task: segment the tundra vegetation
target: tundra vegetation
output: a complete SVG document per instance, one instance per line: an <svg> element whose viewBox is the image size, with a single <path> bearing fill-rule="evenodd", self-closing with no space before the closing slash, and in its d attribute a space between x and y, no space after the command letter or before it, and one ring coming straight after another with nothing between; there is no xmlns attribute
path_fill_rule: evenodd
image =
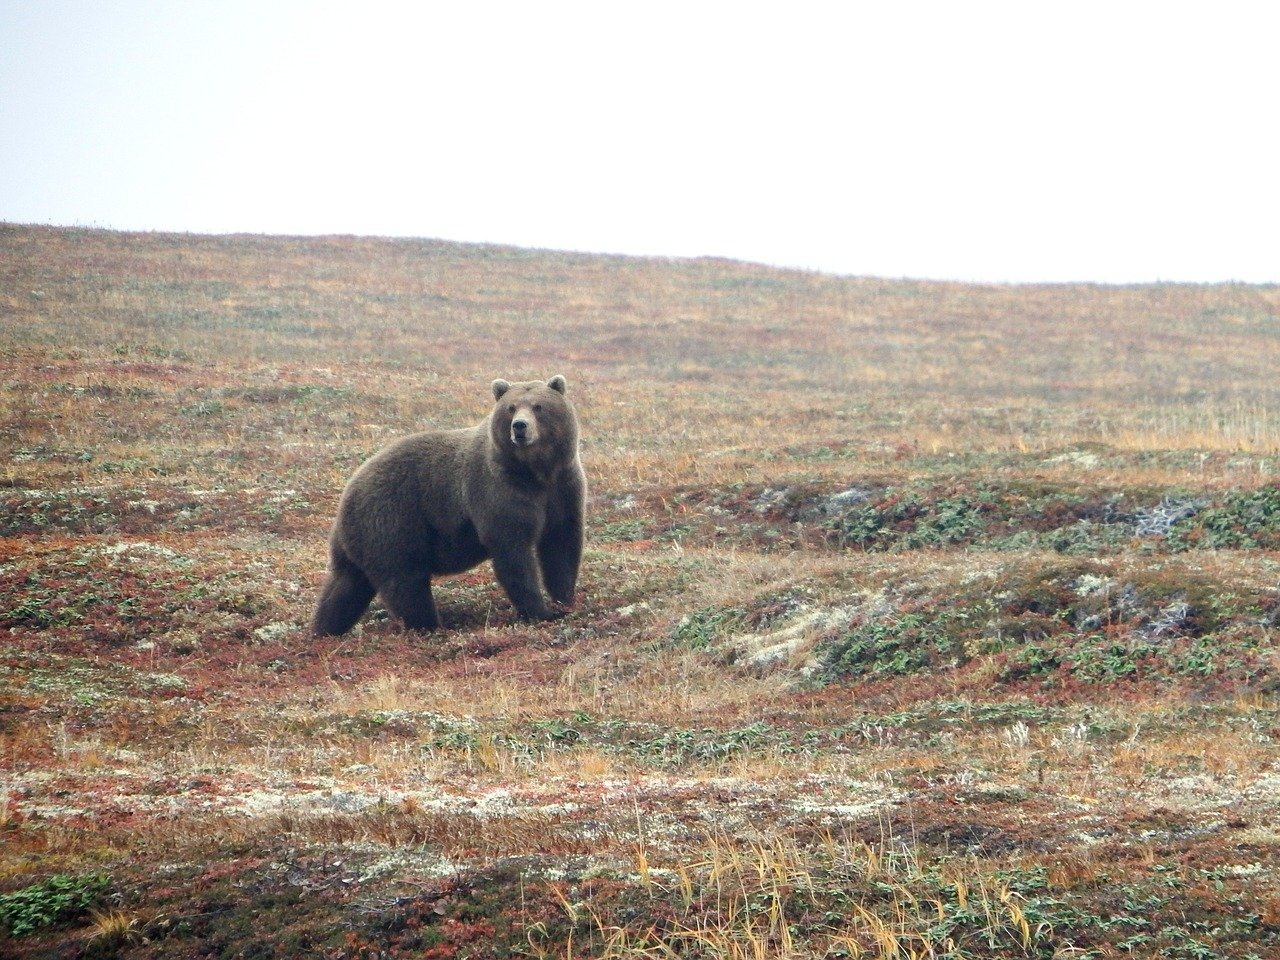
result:
<svg viewBox="0 0 1280 960"><path fill-rule="evenodd" d="M999 286L828 277L711 260L645 260L415 241L176 236L0 225L0 952L12 957L693 957L697 958L1272 957L1280 953L1280 483L1280 287L1243 285ZM362 460L400 434L478 421L493 377L528 378L570 376L592 492L578 607L555 623L520 623L487 569L441 581L435 593L451 630L411 634L376 607L350 635L315 640L305 626L324 574L326 534L345 480Z"/></svg>

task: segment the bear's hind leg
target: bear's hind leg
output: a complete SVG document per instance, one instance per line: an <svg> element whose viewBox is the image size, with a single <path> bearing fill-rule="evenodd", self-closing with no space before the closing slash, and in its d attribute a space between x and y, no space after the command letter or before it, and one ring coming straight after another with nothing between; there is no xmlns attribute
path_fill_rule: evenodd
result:
<svg viewBox="0 0 1280 960"><path fill-rule="evenodd" d="M433 630L440 627L440 622L432 594L431 580L429 574L399 575L380 585L379 591L389 611L402 620L407 628L418 630Z"/></svg>
<svg viewBox="0 0 1280 960"><path fill-rule="evenodd" d="M312 620L312 632L318 636L339 636L351 628L360 618L375 594L375 587L346 557L335 555Z"/></svg>

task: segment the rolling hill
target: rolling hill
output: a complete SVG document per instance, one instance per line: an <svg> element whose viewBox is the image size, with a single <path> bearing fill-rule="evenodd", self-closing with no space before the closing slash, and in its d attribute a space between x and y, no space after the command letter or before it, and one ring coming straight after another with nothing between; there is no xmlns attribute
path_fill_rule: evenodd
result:
<svg viewBox="0 0 1280 960"><path fill-rule="evenodd" d="M1280 652L1280 287L1247 285L997 286L824 276L725 261L636 259L409 240L188 236L0 225L0 951L18 957L1010 957L1115 956L1264 958L1280 951ZM319 641L304 630L325 564L324 539L346 476L389 439L427 427L471 425L487 413L492 378L527 379L564 373L581 419L590 492L588 546L578 608L554 624L520 624L486 567L438 585L443 632L408 633L376 608L352 635Z"/></svg>

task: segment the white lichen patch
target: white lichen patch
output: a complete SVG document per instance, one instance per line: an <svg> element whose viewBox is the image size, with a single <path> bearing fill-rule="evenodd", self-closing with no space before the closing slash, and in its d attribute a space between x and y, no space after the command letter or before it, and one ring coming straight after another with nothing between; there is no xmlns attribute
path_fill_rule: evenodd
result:
<svg viewBox="0 0 1280 960"><path fill-rule="evenodd" d="M850 606L839 606L832 608L809 609L805 607L785 625L770 631L733 636L720 647L736 652L740 660L755 669L767 669L795 661L823 635L848 625L857 608Z"/></svg>
<svg viewBox="0 0 1280 960"><path fill-rule="evenodd" d="M1047 465L1065 465L1088 470L1097 468L1103 462L1098 454L1082 451L1070 451L1048 458L1042 462Z"/></svg>
<svg viewBox="0 0 1280 960"><path fill-rule="evenodd" d="M363 883L389 878L403 878L407 875L424 879L437 879L455 875L463 869L462 865L444 856L427 851L414 849L393 851L368 864L364 865L357 877L358 882Z"/></svg>
<svg viewBox="0 0 1280 960"><path fill-rule="evenodd" d="M901 791L883 782L825 777L811 777L797 783L800 793L784 801L785 807L796 813L821 815L829 822L845 820L861 820L879 816L882 810L897 803L901 798Z"/></svg>
<svg viewBox="0 0 1280 960"><path fill-rule="evenodd" d="M1108 578L1092 574L1082 574L1072 585L1073 591L1079 596L1088 596L1109 588L1114 582Z"/></svg>
<svg viewBox="0 0 1280 960"><path fill-rule="evenodd" d="M254 630L254 637L259 641L265 643L272 643L281 640L298 628L298 624L282 621L272 621Z"/></svg>
<svg viewBox="0 0 1280 960"><path fill-rule="evenodd" d="M166 559L183 559L174 551L164 546L143 541L124 541L119 543L99 546L95 551L98 555L118 557L128 554L158 557Z"/></svg>

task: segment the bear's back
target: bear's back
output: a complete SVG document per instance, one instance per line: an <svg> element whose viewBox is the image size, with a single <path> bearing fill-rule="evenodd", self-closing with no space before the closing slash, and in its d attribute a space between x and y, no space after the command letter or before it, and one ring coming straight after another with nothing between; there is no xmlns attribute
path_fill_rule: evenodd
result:
<svg viewBox="0 0 1280 960"><path fill-rule="evenodd" d="M346 550L359 563L369 557L412 553L431 538L433 529L451 530L464 510L465 491L480 427L417 433L393 442L365 462L351 478L340 502L338 525Z"/></svg>

